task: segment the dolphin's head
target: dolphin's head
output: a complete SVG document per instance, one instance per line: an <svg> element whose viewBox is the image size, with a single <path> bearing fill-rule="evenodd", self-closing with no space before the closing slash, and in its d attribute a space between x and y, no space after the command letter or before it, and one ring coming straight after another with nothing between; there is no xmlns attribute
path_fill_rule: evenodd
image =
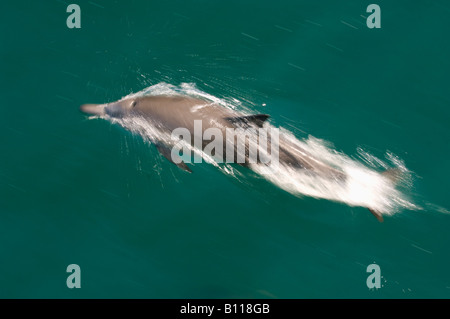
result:
<svg viewBox="0 0 450 319"><path fill-rule="evenodd" d="M138 99L134 98L126 99L106 104L84 104L79 108L82 112L93 115L100 115L98 116L107 115L116 118L120 118L128 115L134 111L136 106L138 103Z"/></svg>

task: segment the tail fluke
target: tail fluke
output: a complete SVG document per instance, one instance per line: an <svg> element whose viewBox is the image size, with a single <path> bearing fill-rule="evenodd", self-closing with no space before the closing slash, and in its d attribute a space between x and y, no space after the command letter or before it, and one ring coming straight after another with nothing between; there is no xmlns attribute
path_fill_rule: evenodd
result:
<svg viewBox="0 0 450 319"><path fill-rule="evenodd" d="M401 170L397 168L391 168L393 169L389 169L381 173L381 174L393 183L395 184L400 178L401 174ZM370 209L369 207L369 210L375 217L379 222L383 222L384 221L382 213L376 210Z"/></svg>
<svg viewBox="0 0 450 319"><path fill-rule="evenodd" d="M390 180L393 184L397 183L401 176L402 172L399 168L391 168L386 170L380 174Z"/></svg>
<svg viewBox="0 0 450 319"><path fill-rule="evenodd" d="M373 210L369 208L369 210L375 217L379 222L383 222L384 221L383 217L381 213L375 210Z"/></svg>

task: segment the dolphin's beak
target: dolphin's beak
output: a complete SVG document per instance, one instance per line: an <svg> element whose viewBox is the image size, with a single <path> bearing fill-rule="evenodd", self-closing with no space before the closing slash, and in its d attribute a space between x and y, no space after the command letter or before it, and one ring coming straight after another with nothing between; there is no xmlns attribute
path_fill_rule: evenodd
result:
<svg viewBox="0 0 450 319"><path fill-rule="evenodd" d="M95 115L104 115L105 113L105 104L83 104L80 108L81 111L88 114Z"/></svg>

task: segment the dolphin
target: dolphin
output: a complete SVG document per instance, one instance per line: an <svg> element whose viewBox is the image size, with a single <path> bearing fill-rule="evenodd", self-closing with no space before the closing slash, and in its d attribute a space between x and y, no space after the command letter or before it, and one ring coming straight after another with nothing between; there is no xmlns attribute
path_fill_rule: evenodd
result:
<svg viewBox="0 0 450 319"><path fill-rule="evenodd" d="M79 110L90 115L95 115L105 118L117 119L138 118L148 122L159 131L171 134L176 128L185 128L191 133L191 145L194 146L196 138L202 138L204 132L209 128L218 128L223 132L222 136L226 136L226 129L247 128L262 128L264 124L270 117L266 114L259 114L247 115L225 107L213 102L191 97L172 95L161 95L157 96L145 96L125 98L115 102L103 104L82 104ZM315 158L309 153L281 136L278 143L278 158L279 164L306 171L310 174L332 179L345 184L346 174ZM191 172L189 166L179 158L175 160L171 150L173 146L166 140L161 140L152 141L160 153L167 159L185 171ZM369 208L370 212L381 222L383 218L381 213ZM202 121L202 131L194 130L194 121ZM240 165L249 166L248 154L246 152L246 161ZM202 147L206 146L209 142L202 139ZM227 150L224 146L223 153L224 157ZM388 177L396 175L390 172ZM226 144L225 140L222 145Z"/></svg>

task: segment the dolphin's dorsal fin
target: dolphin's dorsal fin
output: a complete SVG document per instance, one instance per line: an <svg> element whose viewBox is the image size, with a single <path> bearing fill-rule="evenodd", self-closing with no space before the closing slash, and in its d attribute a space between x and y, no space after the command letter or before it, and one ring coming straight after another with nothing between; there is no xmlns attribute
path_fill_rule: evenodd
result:
<svg viewBox="0 0 450 319"><path fill-rule="evenodd" d="M180 157L180 159L179 163L175 163L172 159L171 149L165 144L161 142L156 142L155 145L157 149L160 153L162 155L168 160L172 163L176 165L180 168L187 172L192 173L192 171L187 164L182 161Z"/></svg>
<svg viewBox="0 0 450 319"><path fill-rule="evenodd" d="M243 116L235 117L230 117L224 118L234 124L253 124L261 128L266 120L270 117L266 114L256 114L254 115Z"/></svg>

